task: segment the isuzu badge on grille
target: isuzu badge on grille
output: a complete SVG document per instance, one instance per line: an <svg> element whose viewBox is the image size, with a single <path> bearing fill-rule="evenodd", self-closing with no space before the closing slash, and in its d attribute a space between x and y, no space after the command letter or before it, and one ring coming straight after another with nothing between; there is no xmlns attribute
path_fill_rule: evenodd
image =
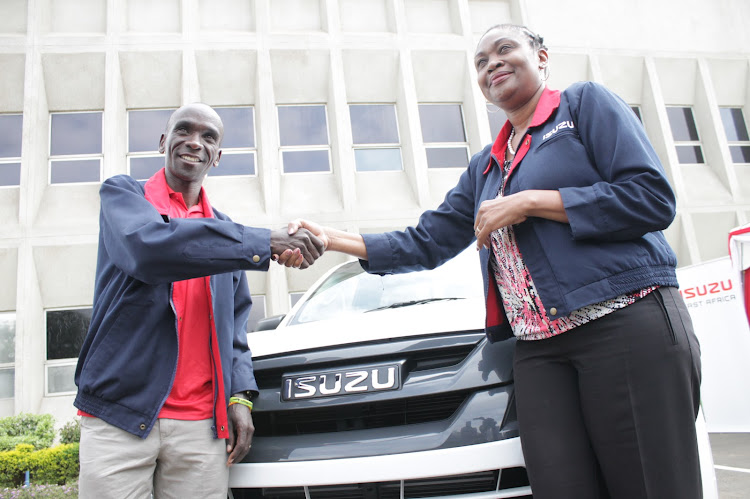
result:
<svg viewBox="0 0 750 499"><path fill-rule="evenodd" d="M286 376L282 377L282 399L286 401L291 400L343 395L384 390L390 390L399 389L401 385L400 378L400 365L383 365L320 373L314 373Z"/></svg>

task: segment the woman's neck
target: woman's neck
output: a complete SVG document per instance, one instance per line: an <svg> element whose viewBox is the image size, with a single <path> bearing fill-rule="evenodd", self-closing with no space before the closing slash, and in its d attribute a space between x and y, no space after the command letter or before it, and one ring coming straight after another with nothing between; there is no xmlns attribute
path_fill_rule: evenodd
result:
<svg viewBox="0 0 750 499"><path fill-rule="evenodd" d="M517 134L523 134L531 123L538 103L545 88L544 84L542 84L527 102L515 109L511 110L506 110L506 115L516 131Z"/></svg>

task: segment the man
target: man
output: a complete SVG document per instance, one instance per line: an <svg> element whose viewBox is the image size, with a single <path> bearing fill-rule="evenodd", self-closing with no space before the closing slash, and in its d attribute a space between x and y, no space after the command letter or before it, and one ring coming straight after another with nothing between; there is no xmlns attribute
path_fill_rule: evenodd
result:
<svg viewBox="0 0 750 499"><path fill-rule="evenodd" d="M239 225L212 208L201 185L210 168L219 166L223 125L215 111L204 104L191 104L174 111L160 140L160 152L165 154L165 167L144 184L122 174L106 180L100 189L101 204L99 246L92 321L81 351L75 377L78 390L75 405L81 414L80 491L81 498L147 498L153 492L155 499L175 497L226 498L229 467L247 455L254 430L250 401L257 392L246 335L246 325L251 303L245 270L266 270L274 255L295 255L283 261L288 266L307 267L324 252L322 242L308 232L298 235Z"/></svg>

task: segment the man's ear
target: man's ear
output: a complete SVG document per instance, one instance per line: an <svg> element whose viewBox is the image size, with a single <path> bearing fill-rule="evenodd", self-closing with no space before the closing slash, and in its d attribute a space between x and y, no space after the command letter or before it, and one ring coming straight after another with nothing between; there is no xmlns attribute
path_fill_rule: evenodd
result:
<svg viewBox="0 0 750 499"><path fill-rule="evenodd" d="M221 157L222 151L223 150L219 150L213 166L216 167L219 165L219 161Z"/></svg>
<svg viewBox="0 0 750 499"><path fill-rule="evenodd" d="M166 135L162 134L159 142L159 146L158 151L163 154L164 152L165 154L165 136Z"/></svg>
<svg viewBox="0 0 750 499"><path fill-rule="evenodd" d="M539 49L538 51L538 55L540 63L540 69L546 68L549 62L549 57L548 52L544 49Z"/></svg>

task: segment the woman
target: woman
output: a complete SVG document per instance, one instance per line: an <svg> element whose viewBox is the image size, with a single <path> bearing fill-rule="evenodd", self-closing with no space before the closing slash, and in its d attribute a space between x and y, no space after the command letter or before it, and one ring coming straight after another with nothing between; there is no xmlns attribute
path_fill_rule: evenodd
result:
<svg viewBox="0 0 750 499"><path fill-rule="evenodd" d="M676 259L661 232L675 216L675 199L662 167L637 118L623 101L597 83L576 83L562 93L545 88L549 55L541 37L521 26L503 25L491 28L479 41L475 59L479 85L487 100L504 110L509 119L495 141L476 156L438 209L423 214L416 227L384 234L351 234L303 221L292 222L290 232L304 226L324 239L328 249L357 256L369 272L386 273L435 268L477 239L487 298L487 332L491 341L517 337L514 365L517 410L523 450L535 499L560 498L686 499L702 497L695 424L699 401L700 367L698 344L685 306L677 290ZM289 265L293 259L286 253L279 261Z"/></svg>

